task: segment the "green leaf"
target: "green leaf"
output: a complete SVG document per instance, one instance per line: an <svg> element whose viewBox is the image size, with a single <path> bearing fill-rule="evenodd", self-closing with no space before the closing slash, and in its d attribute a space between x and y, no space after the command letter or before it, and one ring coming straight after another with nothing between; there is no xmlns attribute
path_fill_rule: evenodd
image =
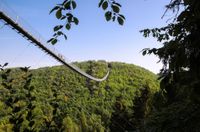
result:
<svg viewBox="0 0 200 132"><path fill-rule="evenodd" d="M108 7L108 2L106 1L102 3L104 4L102 6L103 10L106 10Z"/></svg>
<svg viewBox="0 0 200 132"><path fill-rule="evenodd" d="M63 5L70 0L64 0L62 4Z"/></svg>
<svg viewBox="0 0 200 132"><path fill-rule="evenodd" d="M60 19L62 20L66 18L66 16L62 16Z"/></svg>
<svg viewBox="0 0 200 132"><path fill-rule="evenodd" d="M53 45L57 43L57 39L55 37L51 42L52 46Z"/></svg>
<svg viewBox="0 0 200 132"><path fill-rule="evenodd" d="M8 63L6 63L2 66L4 67L8 65Z"/></svg>
<svg viewBox="0 0 200 132"><path fill-rule="evenodd" d="M116 16L113 16L112 19L114 22L116 18Z"/></svg>
<svg viewBox="0 0 200 132"><path fill-rule="evenodd" d="M113 4L118 5L116 6L120 7L122 6L118 3L114 2Z"/></svg>
<svg viewBox="0 0 200 132"><path fill-rule="evenodd" d="M121 25L125 24L124 23L124 19L123 21L122 17L117 17L118 23Z"/></svg>
<svg viewBox="0 0 200 132"><path fill-rule="evenodd" d="M72 22L72 18L74 18L72 14L70 13L65 14L67 15L67 19L69 23Z"/></svg>
<svg viewBox="0 0 200 132"><path fill-rule="evenodd" d="M71 3L72 2L68 1L64 4L64 8L68 10L72 9L71 8Z"/></svg>
<svg viewBox="0 0 200 132"><path fill-rule="evenodd" d="M57 35L61 36L59 35L63 35L63 32L59 31L58 30Z"/></svg>
<svg viewBox="0 0 200 132"><path fill-rule="evenodd" d="M120 9L118 6L114 5L111 6L111 7L115 13L119 13Z"/></svg>
<svg viewBox="0 0 200 132"><path fill-rule="evenodd" d="M75 1L72 1L72 6L74 10L76 7L77 6Z"/></svg>
<svg viewBox="0 0 200 132"><path fill-rule="evenodd" d="M70 17L74 16L70 13L67 13L66 16Z"/></svg>
<svg viewBox="0 0 200 132"><path fill-rule="evenodd" d="M51 42L54 38L52 38L48 40L47 43Z"/></svg>
<svg viewBox="0 0 200 132"><path fill-rule="evenodd" d="M105 14L105 17L107 21L110 21L112 16L112 13L109 11L108 10Z"/></svg>
<svg viewBox="0 0 200 132"><path fill-rule="evenodd" d="M60 9L58 10L57 10L56 14L56 18L59 19L62 17L62 10Z"/></svg>
<svg viewBox="0 0 200 132"><path fill-rule="evenodd" d="M63 29L63 25L59 25L54 27L54 32L55 32L61 29L62 27Z"/></svg>
<svg viewBox="0 0 200 132"><path fill-rule="evenodd" d="M101 0L99 3L99 7L101 7L104 1L105 0Z"/></svg>
<svg viewBox="0 0 200 132"><path fill-rule="evenodd" d="M79 22L78 18L74 17L73 20L74 18L74 22L77 26L79 23Z"/></svg>
<svg viewBox="0 0 200 132"><path fill-rule="evenodd" d="M145 49L142 53L143 56L146 55L147 51Z"/></svg>
<svg viewBox="0 0 200 132"><path fill-rule="evenodd" d="M53 34L54 38L57 34L55 33Z"/></svg>
<svg viewBox="0 0 200 132"><path fill-rule="evenodd" d="M118 15L125 20L125 16L121 14Z"/></svg>
<svg viewBox="0 0 200 132"><path fill-rule="evenodd" d="M64 33L63 35L65 39L66 41L67 39L67 37Z"/></svg>
<svg viewBox="0 0 200 132"><path fill-rule="evenodd" d="M60 7L59 6L55 6L54 8L50 10L49 14L50 14L54 11L59 9Z"/></svg>
<svg viewBox="0 0 200 132"><path fill-rule="evenodd" d="M65 27L66 27L67 30L70 30L71 26L68 22Z"/></svg>

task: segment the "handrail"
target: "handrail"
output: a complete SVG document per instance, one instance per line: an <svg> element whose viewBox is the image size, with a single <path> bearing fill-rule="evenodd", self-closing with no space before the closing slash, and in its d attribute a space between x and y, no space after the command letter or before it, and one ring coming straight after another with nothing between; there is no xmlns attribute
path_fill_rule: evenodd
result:
<svg viewBox="0 0 200 132"><path fill-rule="evenodd" d="M75 65L66 60L65 57L58 52L57 51L54 46L47 43L44 40L38 32L37 32L20 17L10 10L4 5L3 6L2 1L0 4L0 19L2 19L6 24L11 26L14 29L20 34L36 46L38 46L43 51L47 53L55 59L71 69L72 70L82 75L83 76L88 78L92 80L100 82L106 80L109 74L109 69L106 75L102 78L97 78L90 75L83 71ZM27 28L24 28L25 27Z"/></svg>

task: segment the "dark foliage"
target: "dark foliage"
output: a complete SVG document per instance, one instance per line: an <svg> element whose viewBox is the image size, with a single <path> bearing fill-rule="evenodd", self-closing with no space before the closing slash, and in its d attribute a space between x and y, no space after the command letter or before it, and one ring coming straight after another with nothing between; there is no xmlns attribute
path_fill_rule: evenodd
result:
<svg viewBox="0 0 200 132"><path fill-rule="evenodd" d="M155 94L154 106L154 111L146 123L147 131L153 131L151 132L160 131L199 131L199 112L200 94L199 90L200 84L200 22L200 0L172 0L169 5L166 6L167 10L173 10L176 14L173 22L166 26L161 28L147 29L142 31L145 37L152 35L159 41L163 43L163 47L156 49L157 48L149 49L144 49L143 55L152 53L158 56L163 63L163 68L160 75L161 83L160 82L161 91ZM176 12L180 10L182 12Z"/></svg>

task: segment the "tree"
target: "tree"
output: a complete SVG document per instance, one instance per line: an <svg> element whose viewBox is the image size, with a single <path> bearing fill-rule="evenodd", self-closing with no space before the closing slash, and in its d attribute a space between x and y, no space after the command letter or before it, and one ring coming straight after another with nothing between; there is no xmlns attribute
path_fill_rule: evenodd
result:
<svg viewBox="0 0 200 132"><path fill-rule="evenodd" d="M161 72L164 75L170 74L170 73L177 74L183 71L188 71L193 75L198 78L200 73L199 64L200 66L199 60L200 62L199 56L200 58L199 51L199 26L200 26L199 21L200 12L199 7L199 1L195 0L191 1L187 0L173 0L170 4L166 6L167 8L168 9L179 10L181 5L184 9L176 18L175 16L173 23L171 23L166 26L161 28L147 29L140 31L143 32L145 37L147 37L151 35L156 38L157 38L158 41L162 42L164 46L160 48L146 49L144 50L143 54L150 54L152 53L158 56L162 62L163 62L164 66Z"/></svg>
<svg viewBox="0 0 200 132"><path fill-rule="evenodd" d="M11 75L11 70L9 69L4 69L5 66L7 66L7 63L2 66L0 65L1 74L0 75L2 79L1 85L3 86L2 91L0 100L0 104L2 101L2 107L8 112L5 112L1 115L3 118L0 123L5 122L7 125L0 126L0 129L2 129L2 131L10 131L10 130L18 132L21 131L27 131L31 132L34 131L38 131L40 128L40 123L39 121L40 117L38 113L35 111L37 110L36 105L36 101L35 103L36 98L34 94L34 88L35 87L31 86L32 75L29 71L27 67L23 68L20 68L23 73L19 75L18 79L13 79ZM16 82L16 80L19 85L17 85L13 82ZM36 121L37 118L37 123Z"/></svg>
<svg viewBox="0 0 200 132"><path fill-rule="evenodd" d="M163 67L160 74L161 84L160 82L161 91L154 97L162 99L158 101L155 100L155 103L159 109L155 109L155 111L152 115L147 122L147 129L150 131L192 131L199 131L199 117L200 89L199 91L200 83L200 37L200 1L196 0L191 1L187 0L173 0L166 6L167 10L165 11L172 9L176 14L173 21L166 26L161 28L147 29L141 31L145 37L149 37L150 34L157 39L157 41L164 43L162 48L144 49L143 51L143 55L149 54L153 54L159 57L161 62L163 63ZM177 12L182 9L181 13ZM157 105L159 101L159 105Z"/></svg>
<svg viewBox="0 0 200 132"><path fill-rule="evenodd" d="M158 41L162 42L164 46L160 48L156 49L157 48L149 49L144 49L143 54L150 54L152 53L158 56L163 63L163 69L161 69L161 88L166 91L167 94L173 98L177 93L174 84L181 86L186 85L191 85L193 81L197 85L199 85L200 73L200 44L199 46L200 38L199 39L200 31L200 2L197 0L190 1L186 0L173 0L168 6L167 4L167 9L179 10L180 6L184 6L184 9L178 16L174 18L174 22L166 26L161 28L147 29L140 31L144 33L145 38L152 34ZM191 94L199 93L197 89L195 88L190 90ZM170 99L169 103L177 99L177 95L175 99Z"/></svg>

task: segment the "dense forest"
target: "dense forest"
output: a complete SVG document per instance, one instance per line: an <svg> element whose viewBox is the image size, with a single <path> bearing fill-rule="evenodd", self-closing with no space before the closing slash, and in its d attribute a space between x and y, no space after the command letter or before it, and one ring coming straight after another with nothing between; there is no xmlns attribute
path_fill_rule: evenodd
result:
<svg viewBox="0 0 200 132"><path fill-rule="evenodd" d="M43 68L36 70L29 70L29 67L14 69L5 69L6 65L1 65L0 108L0 131L49 131L53 132L61 131L74 132L78 131L89 132L101 132L105 131L122 132L126 131L147 132L198 132L200 128L200 41L200 0L170 0L163 15L164 17L168 11L172 11L175 15L167 21L171 21L165 26L157 28L141 30L145 38L151 36L164 45L158 48L144 48L142 55L152 54L156 55L162 63L163 67L158 76L142 68L133 65L118 63L109 63L111 69L111 73L109 77L105 82L101 83L94 82L86 79L61 66L49 68ZM114 19L121 25L123 25L125 18L120 12L121 5L113 0L100 0L99 7L105 10L105 16L107 21ZM63 3L56 5L51 12L55 12L56 18L60 20L67 19L66 25L73 23L78 24L77 18L74 18L72 14L62 14L62 11L70 11L76 7L75 1L64 0ZM101 77L106 73L107 63L103 61L95 62L90 60L89 62L77 63L76 64L90 74L97 77ZM54 45L57 41L57 38L64 34L57 33L61 35L53 35L49 42ZM55 33L62 29L59 28Z"/></svg>
<svg viewBox="0 0 200 132"><path fill-rule="evenodd" d="M108 79L101 83L89 80L72 71L64 66L47 67L34 70L30 70L26 68L5 69L2 67L1 75L0 98L0 131L54 131L79 132L77 131L90 132L117 131L136 130L140 128L144 118L147 116L152 109L151 105L152 101L152 96L159 88L159 83L156 75L145 69L134 65L116 62L109 63L110 69L110 74ZM83 69L90 74L97 77L102 77L107 71L107 67L108 63L104 61L87 61L89 62L75 63L82 69Z"/></svg>

